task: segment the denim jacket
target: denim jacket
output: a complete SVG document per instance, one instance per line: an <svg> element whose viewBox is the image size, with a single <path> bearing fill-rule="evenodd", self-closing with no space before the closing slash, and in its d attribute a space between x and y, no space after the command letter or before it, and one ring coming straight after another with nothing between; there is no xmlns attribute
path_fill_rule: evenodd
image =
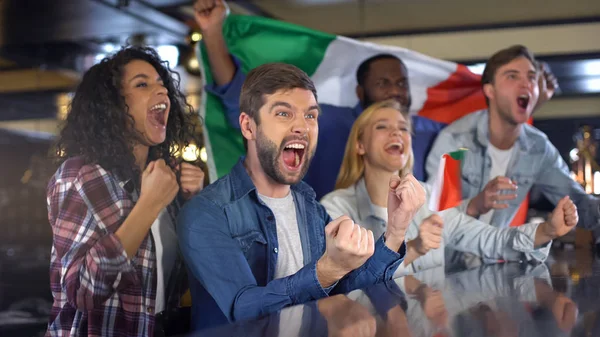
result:
<svg viewBox="0 0 600 337"><path fill-rule="evenodd" d="M569 195L578 208L579 218L578 226L588 229L594 229L600 225L600 199L586 193L580 185L570 177L568 168L557 149L551 144L546 135L533 126L524 124L509 163L506 176L516 181L518 186L517 198L508 202L509 208L501 210L495 210L490 223L495 227L508 227L520 205L534 186L542 192L549 201L556 205L562 197ZM489 140L488 131L488 110L482 110L461 118L444 129L437 138L427 159L426 167L429 177L428 184L434 182L441 158L443 154L462 148L468 149L463 162L461 172L463 201L459 207L464 213L470 200L482 191L490 179L491 160L487 152L487 148Z"/></svg>
<svg viewBox="0 0 600 337"><path fill-rule="evenodd" d="M192 300L192 329L197 330L218 324L259 317L279 310L285 307L323 298L331 294L344 293L393 278L394 273L403 260L405 253L405 244L396 252L389 250L381 238L375 242L375 253L364 265L350 273L330 288L323 288L319 283L316 272L316 261L324 254L326 246L324 228L332 220L323 207L315 199L314 191L303 181L291 187L294 199L305 266L295 274L284 278L274 279L278 253L278 246L275 217L271 210L258 198L256 189L244 166L242 157L229 174L208 186L185 205L178 218L180 247L189 269Z"/></svg>

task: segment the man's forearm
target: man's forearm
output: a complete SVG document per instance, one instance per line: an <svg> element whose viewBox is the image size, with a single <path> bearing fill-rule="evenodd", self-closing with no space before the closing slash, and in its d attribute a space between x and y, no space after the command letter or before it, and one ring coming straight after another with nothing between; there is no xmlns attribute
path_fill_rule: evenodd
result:
<svg viewBox="0 0 600 337"><path fill-rule="evenodd" d="M214 80L218 86L222 86L231 82L235 73L235 65L230 55L222 33L222 31L213 31L203 32L203 39L206 49L212 73Z"/></svg>
<svg viewBox="0 0 600 337"><path fill-rule="evenodd" d="M545 222L537 226L534 242L534 247L539 247L555 239L555 237L545 231L545 227L549 225Z"/></svg>
<svg viewBox="0 0 600 337"><path fill-rule="evenodd" d="M391 234L389 232L385 232L384 235L385 241L385 245L391 250L397 253L404 242L405 237L403 236Z"/></svg>
<svg viewBox="0 0 600 337"><path fill-rule="evenodd" d="M422 256L417 250L417 239L406 242L406 246L407 250L406 251L406 255L404 259L403 263L404 267L409 265L417 259Z"/></svg>
<svg viewBox="0 0 600 337"><path fill-rule="evenodd" d="M317 273L317 278L319 282L323 288L327 288L331 286L342 278L346 273L336 268L326 256L324 256L317 261L316 269Z"/></svg>

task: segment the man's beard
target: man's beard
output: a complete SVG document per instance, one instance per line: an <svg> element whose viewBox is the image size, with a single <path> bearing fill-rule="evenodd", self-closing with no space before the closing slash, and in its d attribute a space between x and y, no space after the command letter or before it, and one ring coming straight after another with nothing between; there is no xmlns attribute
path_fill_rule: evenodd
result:
<svg viewBox="0 0 600 337"><path fill-rule="evenodd" d="M278 166L278 158L283 151L286 143L291 140L296 140L300 137L291 136L284 138L279 147L264 135L260 127L259 127L257 131L256 145L258 158L261 165L264 171L271 179L277 183L285 185L293 185L298 183L305 175L309 167L315 151L309 152L309 146L307 146L303 159L304 161L299 176L296 178L287 178ZM306 137L302 137L301 140L308 141Z"/></svg>

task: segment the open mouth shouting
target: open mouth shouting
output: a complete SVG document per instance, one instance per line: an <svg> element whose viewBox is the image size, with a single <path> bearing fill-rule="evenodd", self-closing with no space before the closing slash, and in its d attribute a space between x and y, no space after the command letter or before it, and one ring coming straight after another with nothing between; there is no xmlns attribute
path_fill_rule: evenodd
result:
<svg viewBox="0 0 600 337"><path fill-rule="evenodd" d="M530 101L530 95L526 94L522 94L517 97L517 104L520 109L524 112L526 111Z"/></svg>
<svg viewBox="0 0 600 337"><path fill-rule="evenodd" d="M384 149L386 153L399 156L403 155L405 149L403 144L399 142L391 142L386 145Z"/></svg>
<svg viewBox="0 0 600 337"><path fill-rule="evenodd" d="M169 106L167 102L162 102L152 106L149 110L147 115L147 119L149 122L149 124L156 128L161 130L165 130L166 128L168 116L168 108Z"/></svg>
<svg viewBox="0 0 600 337"><path fill-rule="evenodd" d="M304 161L307 145L307 143L302 141L289 141L285 146L282 152L283 163L286 169L293 172L299 171Z"/></svg>

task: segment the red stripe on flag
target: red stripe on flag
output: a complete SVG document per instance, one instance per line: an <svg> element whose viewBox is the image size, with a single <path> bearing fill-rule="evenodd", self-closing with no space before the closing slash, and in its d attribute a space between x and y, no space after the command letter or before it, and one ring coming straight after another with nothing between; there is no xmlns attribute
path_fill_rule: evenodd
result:
<svg viewBox="0 0 600 337"><path fill-rule="evenodd" d="M481 76L473 73L464 65L459 64L456 71L450 75L447 79L434 86L427 89L427 99L422 108L418 114L436 121L448 124L472 112L487 108L481 84Z"/></svg>
<svg viewBox="0 0 600 337"><path fill-rule="evenodd" d="M526 222L527 218L528 209L529 201L529 192L528 194L519 207L510 224L510 227L515 227L523 225Z"/></svg>
<svg viewBox="0 0 600 337"><path fill-rule="evenodd" d="M443 174L443 182L439 202L439 211L458 206L462 200L461 177L460 173L461 171L461 161L453 158L448 154L444 154L445 164Z"/></svg>

